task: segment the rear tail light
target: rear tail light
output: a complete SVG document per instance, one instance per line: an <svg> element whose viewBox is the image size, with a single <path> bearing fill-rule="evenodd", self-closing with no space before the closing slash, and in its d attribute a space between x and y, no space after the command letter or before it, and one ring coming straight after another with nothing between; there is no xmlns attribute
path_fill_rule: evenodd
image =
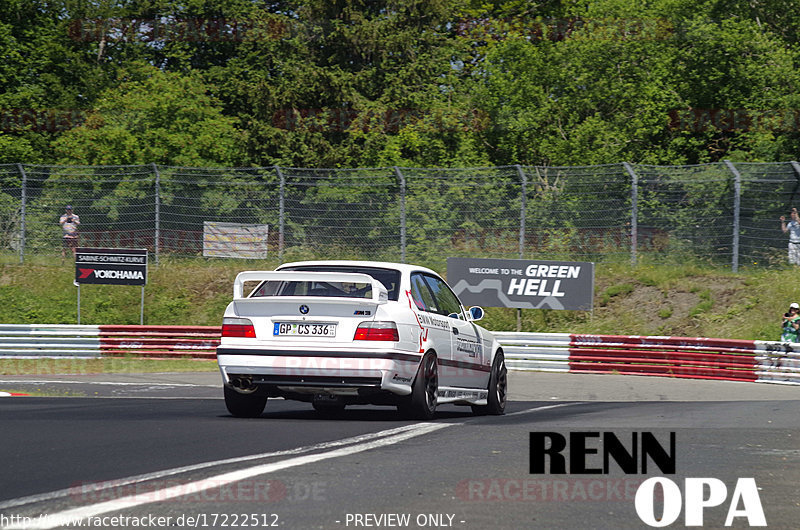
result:
<svg viewBox="0 0 800 530"><path fill-rule="evenodd" d="M395 322L389 322L374 321L370 322L361 322L355 332L354 340L387 341L399 342L399 334Z"/></svg>
<svg viewBox="0 0 800 530"><path fill-rule="evenodd" d="M239 318L223 318L221 337L232 337L255 338L256 336L254 327L252 323L249 319Z"/></svg>

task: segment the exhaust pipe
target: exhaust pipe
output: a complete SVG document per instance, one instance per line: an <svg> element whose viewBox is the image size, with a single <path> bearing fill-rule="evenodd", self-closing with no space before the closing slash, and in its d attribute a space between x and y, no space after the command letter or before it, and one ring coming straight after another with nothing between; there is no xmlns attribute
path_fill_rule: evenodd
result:
<svg viewBox="0 0 800 530"><path fill-rule="evenodd" d="M257 390L257 386L253 383L252 378L248 377L232 377L229 382L231 386L240 392L245 393L251 393Z"/></svg>

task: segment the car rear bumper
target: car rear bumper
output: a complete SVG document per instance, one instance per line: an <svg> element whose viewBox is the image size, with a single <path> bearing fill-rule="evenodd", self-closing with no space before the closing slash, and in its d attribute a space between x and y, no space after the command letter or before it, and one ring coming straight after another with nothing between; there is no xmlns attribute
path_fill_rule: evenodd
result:
<svg viewBox="0 0 800 530"><path fill-rule="evenodd" d="M218 347L217 356L224 383L230 385L233 380L244 378L258 386L264 385L295 393L323 393L345 395L354 395L364 389L384 390L397 395L408 395L421 358L420 354L390 350L374 351L330 350L289 350L230 347Z"/></svg>

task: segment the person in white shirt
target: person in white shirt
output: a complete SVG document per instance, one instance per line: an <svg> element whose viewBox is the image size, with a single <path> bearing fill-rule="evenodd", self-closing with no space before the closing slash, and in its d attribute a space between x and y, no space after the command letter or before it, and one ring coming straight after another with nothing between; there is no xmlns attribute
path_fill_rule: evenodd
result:
<svg viewBox="0 0 800 530"><path fill-rule="evenodd" d="M66 205L65 212L60 218L59 223L63 229L62 261L65 257L66 249L70 248L74 257L79 240L78 227L80 224L80 220L78 215L73 213L72 205Z"/></svg>

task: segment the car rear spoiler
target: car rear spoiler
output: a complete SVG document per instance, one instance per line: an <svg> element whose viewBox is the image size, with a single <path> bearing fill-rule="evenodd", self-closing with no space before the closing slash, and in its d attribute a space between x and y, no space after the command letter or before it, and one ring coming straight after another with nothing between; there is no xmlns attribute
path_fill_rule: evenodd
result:
<svg viewBox="0 0 800 530"><path fill-rule="evenodd" d="M234 300L246 299L243 293L243 286L245 281L312 281L333 282L371 284L372 297L370 301L377 304L387 303L388 299L388 290L380 281L366 274L360 273L321 272L301 271L245 271L238 274L234 282L233 294ZM359 299L346 297L330 297L326 299L348 300L352 301Z"/></svg>

